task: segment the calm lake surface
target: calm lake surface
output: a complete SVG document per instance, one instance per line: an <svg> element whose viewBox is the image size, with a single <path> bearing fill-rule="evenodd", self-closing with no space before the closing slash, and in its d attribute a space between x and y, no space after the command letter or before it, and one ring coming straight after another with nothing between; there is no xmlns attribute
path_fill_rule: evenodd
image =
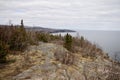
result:
<svg viewBox="0 0 120 80"><path fill-rule="evenodd" d="M120 31L108 31L94 30L80 30L76 32L72 32L68 34L71 34L73 36L85 36L83 37L94 44L99 45L100 49L101 47L103 51L109 54L109 56L113 57L114 54L118 54L118 56L116 57L120 58ZM56 34L60 34L64 36L66 33L54 33L56 36Z"/></svg>

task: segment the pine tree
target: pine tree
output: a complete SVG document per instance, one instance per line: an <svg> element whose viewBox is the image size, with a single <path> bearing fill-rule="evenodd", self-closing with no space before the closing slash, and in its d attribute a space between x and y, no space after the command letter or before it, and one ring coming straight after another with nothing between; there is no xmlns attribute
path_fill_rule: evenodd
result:
<svg viewBox="0 0 120 80"><path fill-rule="evenodd" d="M83 47L84 43L84 38L85 37L81 36L80 41L80 46Z"/></svg>
<svg viewBox="0 0 120 80"><path fill-rule="evenodd" d="M23 20L22 18L21 23L21 27L24 27Z"/></svg>
<svg viewBox="0 0 120 80"><path fill-rule="evenodd" d="M71 35L67 33L65 36L64 46L66 49L71 51L72 49L72 36Z"/></svg>
<svg viewBox="0 0 120 80"><path fill-rule="evenodd" d="M24 27L23 20L21 20L21 25L16 27L15 30L13 30L10 42L9 43L11 51L12 50L23 50L27 45L27 37L28 39L26 31Z"/></svg>

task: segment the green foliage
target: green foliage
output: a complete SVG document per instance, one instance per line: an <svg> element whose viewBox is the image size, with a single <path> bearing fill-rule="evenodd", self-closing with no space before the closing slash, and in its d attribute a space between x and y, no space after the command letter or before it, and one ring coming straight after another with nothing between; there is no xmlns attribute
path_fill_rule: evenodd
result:
<svg viewBox="0 0 120 80"><path fill-rule="evenodd" d="M39 41L48 42L49 40L49 35L46 33L42 33L38 32L37 31L36 36L38 40Z"/></svg>
<svg viewBox="0 0 120 80"><path fill-rule="evenodd" d="M23 24L23 20L22 19L21 24L20 26L6 25L0 25L0 63L2 63L6 62L7 58L6 57L9 53L13 51L13 52L17 50L18 51L22 51L26 48L27 44L28 37L25 29Z"/></svg>
<svg viewBox="0 0 120 80"><path fill-rule="evenodd" d="M25 31L23 30L25 29L17 28L13 31L11 38L10 42L9 40L10 49L13 50L22 50L26 47L27 43L27 35Z"/></svg>
<svg viewBox="0 0 120 80"><path fill-rule="evenodd" d="M11 26L6 25L0 26L0 32L1 36L0 34L0 40L6 44L7 45L9 45L9 50L15 50L22 51L24 48L25 50L25 48L27 45L27 39L28 37L26 32L24 28L23 21L22 22L21 26L15 26L11 25Z"/></svg>
<svg viewBox="0 0 120 80"><path fill-rule="evenodd" d="M64 47L70 51L72 51L72 36L71 35L67 33L68 34L66 34L64 39L65 39L64 43Z"/></svg>
<svg viewBox="0 0 120 80"><path fill-rule="evenodd" d="M23 21L21 21L21 26L15 27L16 28L11 28L12 33L11 31L11 37L9 41L10 49L11 50L17 50L22 51L24 48L25 50L25 48L27 45L27 37L28 39L27 34L24 28Z"/></svg>
<svg viewBox="0 0 120 80"><path fill-rule="evenodd" d="M8 46L6 46L4 42L0 41L0 63L5 63L7 59L6 58L6 57L8 53Z"/></svg>
<svg viewBox="0 0 120 80"><path fill-rule="evenodd" d="M63 40L63 36L62 38L61 34L57 35L51 35L53 34L49 35L50 39L49 37L50 41L53 41L58 40L56 41L60 40Z"/></svg>

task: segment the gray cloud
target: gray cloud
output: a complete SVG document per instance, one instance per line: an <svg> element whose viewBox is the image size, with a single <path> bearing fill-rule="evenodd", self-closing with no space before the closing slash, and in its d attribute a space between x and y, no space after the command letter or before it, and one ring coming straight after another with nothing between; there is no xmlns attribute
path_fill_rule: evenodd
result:
<svg viewBox="0 0 120 80"><path fill-rule="evenodd" d="M24 20L25 25L38 25L47 27L58 28L62 28L81 29L93 29L112 30L120 30L120 1L118 0L0 0L0 24L8 24L8 21L11 20L15 24L19 24L21 19L25 19Z"/></svg>

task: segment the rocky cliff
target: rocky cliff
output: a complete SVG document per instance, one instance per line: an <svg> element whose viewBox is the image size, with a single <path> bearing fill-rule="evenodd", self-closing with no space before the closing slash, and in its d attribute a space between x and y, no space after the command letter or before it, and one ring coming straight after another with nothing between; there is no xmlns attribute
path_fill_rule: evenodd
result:
<svg viewBox="0 0 120 80"><path fill-rule="evenodd" d="M40 42L39 45L35 46L30 46L24 53L23 51L24 59L22 59L20 63L21 63L21 68L27 65L28 65L32 66L18 74L10 78L13 80L120 80L120 69L118 65L114 66L112 62L110 60L106 59L101 56L97 56L97 58L96 59L88 58L90 57L85 58L81 56L80 52L76 53L72 53L66 50L63 46L50 43L44 43Z"/></svg>

